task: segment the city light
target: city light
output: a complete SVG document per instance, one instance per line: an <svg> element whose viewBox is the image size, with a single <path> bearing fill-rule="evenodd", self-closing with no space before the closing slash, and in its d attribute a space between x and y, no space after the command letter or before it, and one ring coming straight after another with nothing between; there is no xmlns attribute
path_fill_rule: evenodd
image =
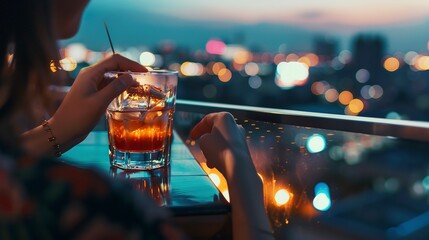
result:
<svg viewBox="0 0 429 240"><path fill-rule="evenodd" d="M261 87L262 83L262 79L258 76L251 76L248 81L249 86L253 89L259 89L257 88Z"/></svg>
<svg viewBox="0 0 429 240"><path fill-rule="evenodd" d="M73 58L78 63L83 62L86 60L88 51L84 44L78 43L74 43L69 45L65 48L65 56Z"/></svg>
<svg viewBox="0 0 429 240"><path fill-rule="evenodd" d="M154 54L150 52L142 52L140 55L139 59L141 64L145 66L153 66L156 60L156 58Z"/></svg>
<svg viewBox="0 0 429 240"><path fill-rule="evenodd" d="M364 108L364 103L359 99L354 99L352 100L351 100L348 106L349 111L350 111L354 114L356 115L360 113Z"/></svg>
<svg viewBox="0 0 429 240"><path fill-rule="evenodd" d="M315 196L313 200L313 207L318 210L321 211L326 211L330 209L331 205L330 192L329 188L327 184L323 182L319 182L321 183L317 183L314 188Z"/></svg>
<svg viewBox="0 0 429 240"><path fill-rule="evenodd" d="M226 68L225 64L221 62L217 62L213 64L212 68L212 72L216 75L218 75L221 69L222 69Z"/></svg>
<svg viewBox="0 0 429 240"><path fill-rule="evenodd" d="M220 70L218 74L218 77L221 82L229 82L231 80L232 76L232 74L230 70L226 68L224 68Z"/></svg>
<svg viewBox="0 0 429 240"><path fill-rule="evenodd" d="M357 81L361 83L365 83L369 80L370 76L370 72L368 70L364 69L360 69L356 72L355 76Z"/></svg>
<svg viewBox="0 0 429 240"><path fill-rule="evenodd" d="M59 61L61 68L66 71L70 72L76 69L77 65L77 64L76 60L70 57L67 57L60 60Z"/></svg>
<svg viewBox="0 0 429 240"><path fill-rule="evenodd" d="M201 76L203 73L204 75L204 68L201 63L189 62L183 62L180 68L180 72L185 76Z"/></svg>
<svg viewBox="0 0 429 240"><path fill-rule="evenodd" d="M274 198L277 205L277 206L281 206L287 204L291 198L291 195L288 190L284 189L279 189L275 194Z"/></svg>
<svg viewBox="0 0 429 240"><path fill-rule="evenodd" d="M417 55L414 62L414 66L417 70L421 71L424 71L429 70L429 56L421 55Z"/></svg>
<svg viewBox="0 0 429 240"><path fill-rule="evenodd" d="M326 142L325 137L319 134L312 134L308 139L306 145L308 152L313 153L318 153L322 151L326 148Z"/></svg>
<svg viewBox="0 0 429 240"><path fill-rule="evenodd" d="M384 92L382 87L379 85L374 85L370 87L368 92L370 97L375 98L373 99L377 99L381 98Z"/></svg>
<svg viewBox="0 0 429 240"><path fill-rule="evenodd" d="M314 82L311 86L311 90L314 95L321 95L325 93L328 89L329 88L329 84L323 81L319 82Z"/></svg>
<svg viewBox="0 0 429 240"><path fill-rule="evenodd" d="M224 42L219 40L216 40L212 39L214 40L209 40L206 45L206 51L211 54L218 55L222 55L224 52L226 48L226 46Z"/></svg>
<svg viewBox="0 0 429 240"><path fill-rule="evenodd" d="M307 65L303 63L297 62L281 62L277 67L277 72L275 82L280 88L286 89L291 88L298 85L303 85L306 81L309 75L309 70Z"/></svg>
<svg viewBox="0 0 429 240"><path fill-rule="evenodd" d="M353 98L353 94L349 91L345 90L346 91L342 91L339 95L339 102L344 105L348 105Z"/></svg>
<svg viewBox="0 0 429 240"><path fill-rule="evenodd" d="M387 71L392 72L393 72L399 69L400 65L400 63L398 59L394 57L388 57L384 62L384 67Z"/></svg>
<svg viewBox="0 0 429 240"><path fill-rule="evenodd" d="M338 100L338 97L339 95L337 90L333 88L326 90L324 97L325 96L326 101L330 102L330 103L334 102Z"/></svg>
<svg viewBox="0 0 429 240"><path fill-rule="evenodd" d="M245 65L244 69L246 74L250 76L254 76L258 74L259 72L259 68L258 64L257 64L254 62L250 62L246 64Z"/></svg>

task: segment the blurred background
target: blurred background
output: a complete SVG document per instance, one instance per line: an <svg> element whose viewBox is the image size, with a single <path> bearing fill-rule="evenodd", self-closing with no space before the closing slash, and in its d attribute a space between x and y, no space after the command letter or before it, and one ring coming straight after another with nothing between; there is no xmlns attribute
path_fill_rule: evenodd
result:
<svg viewBox="0 0 429 240"><path fill-rule="evenodd" d="M102 22L107 22L116 51L148 67L174 69L179 71L178 98L184 99L286 109L384 118L429 121L429 2L424 1L354 0L345 1L331 0L317 1L279 0L251 1L239 0L195 1L189 0L173 1L161 0L151 1L129 0L92 0L84 15L80 31L75 37L61 42L62 67L70 73L70 85L81 68L98 61L112 51Z"/></svg>

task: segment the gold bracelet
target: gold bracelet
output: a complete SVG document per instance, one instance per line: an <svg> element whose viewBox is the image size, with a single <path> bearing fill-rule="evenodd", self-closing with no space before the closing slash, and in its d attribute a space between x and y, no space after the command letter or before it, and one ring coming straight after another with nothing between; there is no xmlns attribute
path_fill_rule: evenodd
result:
<svg viewBox="0 0 429 240"><path fill-rule="evenodd" d="M51 128L47 120L44 120L44 124L43 122L42 126L44 130L44 131L50 134L50 137L48 137L48 142L50 142L51 143L54 150L55 156L56 157L60 157L62 154L60 150L60 145L56 142L56 138L53 133Z"/></svg>

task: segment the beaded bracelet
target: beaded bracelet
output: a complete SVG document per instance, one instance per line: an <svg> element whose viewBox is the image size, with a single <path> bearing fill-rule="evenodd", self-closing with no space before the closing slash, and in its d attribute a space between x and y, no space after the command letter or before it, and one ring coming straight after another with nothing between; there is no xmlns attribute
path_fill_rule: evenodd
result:
<svg viewBox="0 0 429 240"><path fill-rule="evenodd" d="M47 120L44 120L44 124L43 122L42 126L44 130L44 131L50 134L50 137L48 137L48 142L50 142L51 143L55 153L55 157L60 157L62 154L60 150L60 145L56 143L56 138L53 133L51 128Z"/></svg>

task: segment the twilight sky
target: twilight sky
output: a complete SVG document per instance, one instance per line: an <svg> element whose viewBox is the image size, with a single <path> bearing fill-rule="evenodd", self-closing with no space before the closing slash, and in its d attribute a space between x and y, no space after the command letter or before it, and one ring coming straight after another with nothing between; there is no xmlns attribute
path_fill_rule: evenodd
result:
<svg viewBox="0 0 429 240"><path fill-rule="evenodd" d="M374 33L381 34L387 39L387 47L389 52L403 51L427 51L429 38L429 1L425 0L267 0L91 0L83 18L80 32L67 42L83 42L93 49L107 49L103 21L107 22L113 38L115 45L125 47L144 45L153 46L164 40L172 40L180 45L189 47L193 49L202 49L210 38L220 38L233 42L240 34L246 37L246 45L256 45L265 50L277 50L280 44L287 43L289 50L310 50L314 34L323 35L337 39L341 48L348 48L353 37L359 33Z"/></svg>
<svg viewBox="0 0 429 240"><path fill-rule="evenodd" d="M311 28L329 28L333 26L338 26L347 27L344 29L359 29L363 27L395 24L420 21L429 17L429 1L421 0L409 0L405 1L397 0L262 0L219 0L213 1L199 0L93 0L90 7L133 8L134 10L149 11L163 15L174 16L191 20L217 20L232 21L244 23L270 22L279 23L294 24Z"/></svg>

